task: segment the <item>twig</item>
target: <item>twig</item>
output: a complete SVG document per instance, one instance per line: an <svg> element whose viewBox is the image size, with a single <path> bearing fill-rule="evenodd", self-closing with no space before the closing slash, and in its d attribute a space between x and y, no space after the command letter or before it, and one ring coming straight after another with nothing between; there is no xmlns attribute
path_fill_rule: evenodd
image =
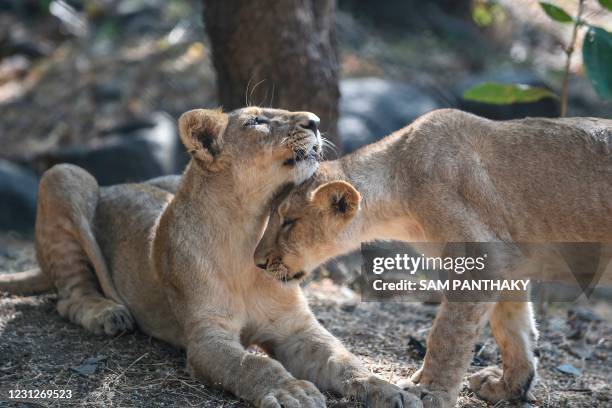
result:
<svg viewBox="0 0 612 408"><path fill-rule="evenodd" d="M566 389L561 389L558 391L571 392L587 393L591 393L594 392L590 389L586 388L564 388Z"/></svg>
<svg viewBox="0 0 612 408"><path fill-rule="evenodd" d="M147 356L148 356L149 353L147 352L142 355L135 360L125 369L114 379L110 382L112 383L116 383L120 378L124 376L127 371L142 359Z"/></svg>
<svg viewBox="0 0 612 408"><path fill-rule="evenodd" d="M122 337L123 335L127 333L127 330L123 330L119 335L114 337L102 346L92 355L97 356L98 356L101 351L112 344L118 339Z"/></svg>
<svg viewBox="0 0 612 408"><path fill-rule="evenodd" d="M565 48L566 56L566 62L565 66L563 82L562 86L561 105L561 111L560 116L562 117L566 116L567 111L568 93L568 86L570 70L571 58L574 51L578 28L582 23L581 19L583 10L584 0L579 0L578 11L574 23L571 39L569 45Z"/></svg>

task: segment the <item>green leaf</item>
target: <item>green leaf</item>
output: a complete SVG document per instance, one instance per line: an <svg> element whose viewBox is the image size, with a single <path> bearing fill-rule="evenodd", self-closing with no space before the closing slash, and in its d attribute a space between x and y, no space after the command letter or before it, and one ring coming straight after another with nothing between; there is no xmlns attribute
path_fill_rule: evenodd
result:
<svg viewBox="0 0 612 408"><path fill-rule="evenodd" d="M599 0L599 4L604 8L610 10L608 11L612 11L612 0Z"/></svg>
<svg viewBox="0 0 612 408"><path fill-rule="evenodd" d="M480 27L486 27L490 26L493 22L493 16L490 10L486 5L482 4L476 4L473 9L472 14L473 21Z"/></svg>
<svg viewBox="0 0 612 408"><path fill-rule="evenodd" d="M546 2L539 2L540 6L549 17L555 21L563 23L568 23L573 22L573 18L563 9L553 4Z"/></svg>
<svg viewBox="0 0 612 408"><path fill-rule="evenodd" d="M591 26L584 37L583 48L583 59L587 75L593 86L602 99L612 99L612 34L600 27Z"/></svg>
<svg viewBox="0 0 612 408"><path fill-rule="evenodd" d="M555 94L549 90L544 88L520 84L506 84L490 82L486 82L475 86L467 90L463 94L463 98L467 100L484 103L502 105L517 103L523 103L534 102L544 98L558 98Z"/></svg>

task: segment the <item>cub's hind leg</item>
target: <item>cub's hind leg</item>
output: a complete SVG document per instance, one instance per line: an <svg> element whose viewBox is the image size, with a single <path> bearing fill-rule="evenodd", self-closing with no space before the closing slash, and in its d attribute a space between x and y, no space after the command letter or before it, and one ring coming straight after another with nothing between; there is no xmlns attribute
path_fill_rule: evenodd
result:
<svg viewBox="0 0 612 408"><path fill-rule="evenodd" d="M492 331L502 355L503 371L496 367L488 367L472 375L469 382L470 389L483 399L495 403L501 400L528 400L533 398L529 393L536 371L536 360L533 353L533 348L537 338L537 331L534 321L531 302L524 302L499 302L495 305L490 319Z"/></svg>
<svg viewBox="0 0 612 408"><path fill-rule="evenodd" d="M99 195L99 187L93 176L77 166L62 164L53 167L44 174L40 182L36 226L36 253L41 269L52 281L58 293L57 309L60 315L96 334L113 335L133 328L133 318L128 310L122 303L113 285L105 263L91 229L91 223L94 217Z"/></svg>

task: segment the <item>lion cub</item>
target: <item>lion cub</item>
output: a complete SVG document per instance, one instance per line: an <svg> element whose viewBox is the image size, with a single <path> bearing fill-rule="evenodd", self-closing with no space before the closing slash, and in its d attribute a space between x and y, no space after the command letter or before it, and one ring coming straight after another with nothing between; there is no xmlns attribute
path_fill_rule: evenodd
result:
<svg viewBox="0 0 612 408"><path fill-rule="evenodd" d="M146 333L186 349L188 370L198 379L223 388L259 407L325 407L325 398L317 387L367 401L369 407L421 407L419 399L372 375L340 342L321 326L309 308L299 285L276 280L252 265L252 255L269 214L269 202L279 190L304 181L315 172L322 143L318 127L319 119L311 113L249 107L228 113L199 109L184 113L179 120L180 137L192 158L183 175L152 180L145 183L119 185L100 189L95 179L79 166L59 165L47 171L41 179L36 227L36 251L41 270L0 277L0 290L23 292L55 288L58 293L58 313L93 332L111 334L137 326ZM247 352L248 345L259 345L271 358Z"/></svg>
<svg viewBox="0 0 612 408"><path fill-rule="evenodd" d="M278 279L300 278L325 260L357 248L361 242L377 239L393 239L414 242L507 242L511 256L514 242L612 242L612 121L592 118L548 119L529 119L497 122L455 110L438 110L422 116L413 123L382 140L335 161L323 163L313 178L291 192L272 212L267 228L255 252L255 263ZM411 378L423 391L424 406L449 407L455 403L463 375L468 368L479 330L488 318L503 359L503 371L493 366L470 377L470 388L481 397L492 402L510 399L527 399L536 369L533 347L537 337L531 304L527 302L467 302L457 303L443 302L428 338L426 355L422 368ZM501 270L510 277L512 264L501 262Z"/></svg>

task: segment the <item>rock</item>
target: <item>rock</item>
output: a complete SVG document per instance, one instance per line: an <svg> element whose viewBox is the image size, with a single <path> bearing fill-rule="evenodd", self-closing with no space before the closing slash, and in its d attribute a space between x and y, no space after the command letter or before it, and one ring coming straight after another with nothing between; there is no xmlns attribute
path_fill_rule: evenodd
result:
<svg viewBox="0 0 612 408"><path fill-rule="evenodd" d="M481 116L492 119L500 120L517 119L527 117L558 117L560 113L560 107L558 99L546 98L536 102L530 103L521 103L506 105L498 105L481 103L465 100L462 94L468 89L475 85L486 82L497 82L511 84L523 84L550 89L546 83L530 71L524 71L504 70L497 72L490 72L469 77L459 82L455 88L455 92L459 109Z"/></svg>
<svg viewBox="0 0 612 408"><path fill-rule="evenodd" d="M88 358L81 364L79 366L71 367L73 371L85 377L91 376L91 375L95 374L98 369L100 363L106 360L108 358L105 356L101 356L97 357L92 357Z"/></svg>
<svg viewBox="0 0 612 408"><path fill-rule="evenodd" d="M338 8L354 15L358 18L366 21L374 26L384 25L386 29L400 29L403 33L407 30L417 30L427 28L431 30L448 30L448 27L440 27L435 24L436 20L432 19L432 14L443 14L449 19L453 17L459 21L464 21L465 25L475 30L471 17L470 8L471 4L469 0L432 0L428 1L410 0L388 0L384 2L373 0L339 0Z"/></svg>
<svg viewBox="0 0 612 408"><path fill-rule="evenodd" d="M340 86L341 93L340 116L338 126L345 153L351 152L364 145L374 142L391 133L405 126L421 115L435 109L443 107L433 96L416 86L372 77L367 78L355 78L342 80Z"/></svg>
<svg viewBox="0 0 612 408"><path fill-rule="evenodd" d="M109 185L127 182L137 182L164 175L180 172L186 163L186 155L180 147L180 143L176 130L175 120L165 113L154 113L149 121L138 121L120 126L113 133L106 136L106 143L96 147L78 146L61 149L38 156L33 161L36 168L41 172L59 163L71 163L82 167L94 175L100 185Z"/></svg>
<svg viewBox="0 0 612 408"><path fill-rule="evenodd" d="M38 179L34 174L27 170L10 162L0 159L0 230L16 231L26 234L32 233L34 227L36 212L36 202L38 186Z"/></svg>
<svg viewBox="0 0 612 408"><path fill-rule="evenodd" d="M566 374L578 377L582 374L580 370L572 365L570 364L561 364L556 367L557 370L565 374Z"/></svg>

